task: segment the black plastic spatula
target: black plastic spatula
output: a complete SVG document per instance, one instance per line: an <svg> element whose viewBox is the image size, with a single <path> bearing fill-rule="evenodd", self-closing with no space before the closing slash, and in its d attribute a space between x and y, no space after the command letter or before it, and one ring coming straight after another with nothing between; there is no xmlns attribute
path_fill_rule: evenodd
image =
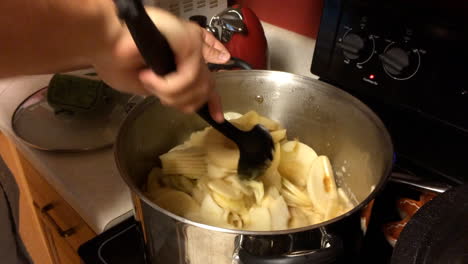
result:
<svg viewBox="0 0 468 264"><path fill-rule="evenodd" d="M119 13L120 18L124 20L139 50L146 62L156 74L165 75L176 70L174 55L167 41L154 24L147 14L141 0L115 0ZM238 173L241 178L246 179L253 179L262 174L268 167L273 158L274 145L273 140L268 130L260 125L256 125L249 131L244 131L240 130L227 121L219 123L213 120L209 112L208 104L206 104L196 113L212 126L234 142L236 143L240 151L240 157L238 165Z"/></svg>

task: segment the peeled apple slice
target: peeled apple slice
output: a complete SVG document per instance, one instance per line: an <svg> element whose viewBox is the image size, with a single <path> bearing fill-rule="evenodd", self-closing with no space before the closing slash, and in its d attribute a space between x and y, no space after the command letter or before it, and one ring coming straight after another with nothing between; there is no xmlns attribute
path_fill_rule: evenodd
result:
<svg viewBox="0 0 468 264"><path fill-rule="evenodd" d="M268 188L268 189L266 193L266 195L273 198L274 199L278 198L280 195L280 194L277 188L273 187L272 187Z"/></svg>
<svg viewBox="0 0 468 264"><path fill-rule="evenodd" d="M312 201L311 203L310 199L307 194L302 191L296 186L288 180L285 178L282 179L283 188L282 193L287 190L292 195L300 202L300 205L305 206L312 206Z"/></svg>
<svg viewBox="0 0 468 264"><path fill-rule="evenodd" d="M333 203L328 207L328 211L325 214L325 220L329 220L334 218L342 214L343 210L343 209L342 205L338 202L338 199L335 200L337 201Z"/></svg>
<svg viewBox="0 0 468 264"><path fill-rule="evenodd" d="M264 198L261 203L261 207L264 208L270 208L268 207L272 204L271 203L276 199L271 196L272 195L266 194L264 197Z"/></svg>
<svg viewBox="0 0 468 264"><path fill-rule="evenodd" d="M201 177L206 174L205 154L203 149L199 147L191 147L187 148L174 150L160 156L160 158L162 165L162 172L167 175L168 174L184 175L192 179L197 179Z"/></svg>
<svg viewBox="0 0 468 264"><path fill-rule="evenodd" d="M205 139L205 137L207 134L209 130L213 129L212 127L208 127L203 130L192 133L188 142L188 145L198 147L203 147Z"/></svg>
<svg viewBox="0 0 468 264"><path fill-rule="evenodd" d="M212 179L221 179L226 177L230 175L234 175L237 174L237 171L232 169L222 168L224 167L219 167L213 164L208 163L207 166L207 176Z"/></svg>
<svg viewBox="0 0 468 264"><path fill-rule="evenodd" d="M280 144L276 142L275 146L275 150L273 155L273 159L270 165L270 166L265 172L259 179L260 180L264 183L266 187L276 187L278 191L279 190L281 189L281 176L278 171L278 167L280 163L281 157Z"/></svg>
<svg viewBox="0 0 468 264"><path fill-rule="evenodd" d="M249 130L253 128L253 126L254 126L259 123L259 114L254 111L250 111L246 113L239 118L231 120L231 124L232 123L237 127L242 130Z"/></svg>
<svg viewBox="0 0 468 264"><path fill-rule="evenodd" d="M219 132L211 128L206 135L204 144L206 152L206 162L215 166L228 169L237 171L237 167L239 159L239 151L235 143L227 138Z"/></svg>
<svg viewBox="0 0 468 264"><path fill-rule="evenodd" d="M323 214L317 212L312 208L303 207L301 208L297 208L301 211L306 215L310 226L311 225L312 225L320 223L326 220Z"/></svg>
<svg viewBox="0 0 468 264"><path fill-rule="evenodd" d="M233 188L233 186L226 183L225 181L221 180L215 180L208 182L208 186L212 191L229 199L237 200L242 198L243 194L239 188Z"/></svg>
<svg viewBox="0 0 468 264"><path fill-rule="evenodd" d="M186 193L191 194L194 188L194 183L186 177L177 175L167 175L163 177L163 181L166 185L167 186Z"/></svg>
<svg viewBox="0 0 468 264"><path fill-rule="evenodd" d="M281 194L284 198L288 206L293 207L311 207L312 205L312 204L309 199L305 200L300 199L299 197L293 194L288 190L282 190Z"/></svg>
<svg viewBox="0 0 468 264"><path fill-rule="evenodd" d="M287 205L282 196L279 196L278 198L274 200L270 203L269 208L271 216L271 225L273 230L284 230L288 228L288 224L290 216L289 211Z"/></svg>
<svg viewBox="0 0 468 264"><path fill-rule="evenodd" d="M246 228L250 230L259 231L268 231L272 230L271 221L271 217L270 212L268 208L260 207L252 207L249 212L249 216L250 220Z"/></svg>
<svg viewBox="0 0 468 264"><path fill-rule="evenodd" d="M337 190L333 173L332 167L329 160L326 156L320 156L315 159L310 168L307 180L307 189L309 197L316 209L322 213L327 214L332 209L333 205L338 203L338 199Z"/></svg>
<svg viewBox="0 0 468 264"><path fill-rule="evenodd" d="M348 211L352 209L354 206L347 195L346 195L345 191L341 188L337 188L337 191L339 199L343 207L344 211L343 213Z"/></svg>
<svg viewBox="0 0 468 264"><path fill-rule="evenodd" d="M213 225L219 225L223 223L224 223L223 217L224 211L214 200L211 196L210 194L206 194L201 205L200 210L200 221L206 224Z"/></svg>
<svg viewBox="0 0 468 264"><path fill-rule="evenodd" d="M280 142L282 140L286 137L286 129L281 129L283 130L279 130L273 131L270 133L273 139L274 143Z"/></svg>
<svg viewBox="0 0 468 264"><path fill-rule="evenodd" d="M147 186L147 191L150 192L154 191L160 188L159 179L163 174L161 169L157 167L154 167L150 172L148 175Z"/></svg>
<svg viewBox="0 0 468 264"><path fill-rule="evenodd" d="M250 186L254 194L257 205L260 205L263 199L264 195L264 187L262 182L258 181L251 180L246 183L249 187Z"/></svg>
<svg viewBox="0 0 468 264"><path fill-rule="evenodd" d="M241 181L237 175L233 175L225 178L224 180L234 188L237 189L239 189L243 194L248 196L253 194L251 183L252 181Z"/></svg>
<svg viewBox="0 0 468 264"><path fill-rule="evenodd" d="M183 192L174 190L169 190L165 191L162 191L154 195L154 202L161 207L177 215L182 216L188 213L193 212L198 212L200 209L200 207L196 201L189 195Z"/></svg>
<svg viewBox="0 0 468 264"><path fill-rule="evenodd" d="M243 116L242 115L242 114L235 112L226 112L225 114L224 112L224 117L226 120L230 120L237 119Z"/></svg>
<svg viewBox="0 0 468 264"><path fill-rule="evenodd" d="M228 215L227 219L227 223L235 228L243 228L244 225L242 217L239 214L231 212Z"/></svg>
<svg viewBox="0 0 468 264"><path fill-rule="evenodd" d="M313 161L317 158L317 154L313 149L306 145L296 140L292 141L289 141L281 145L281 157L278 169L281 175L289 180L294 184L300 187L305 187L307 180L306 176Z"/></svg>
<svg viewBox="0 0 468 264"><path fill-rule="evenodd" d="M246 208L245 203L243 199L233 200L235 199L230 199L219 194L213 191L212 195L213 199L218 205L226 210L232 211L234 212L241 213L246 210Z"/></svg>
<svg viewBox="0 0 468 264"><path fill-rule="evenodd" d="M307 217L300 209L294 208L290 208L289 210L291 217L289 223L289 228L298 228L310 225Z"/></svg>
<svg viewBox="0 0 468 264"><path fill-rule="evenodd" d="M204 198L205 200L205 196L210 193L210 189L208 187L206 183L198 181L195 187L192 191L192 196L200 205L203 201Z"/></svg>
<svg viewBox="0 0 468 264"><path fill-rule="evenodd" d="M258 118L258 122L270 131L274 131L280 129L280 127L279 123L270 119L259 115Z"/></svg>

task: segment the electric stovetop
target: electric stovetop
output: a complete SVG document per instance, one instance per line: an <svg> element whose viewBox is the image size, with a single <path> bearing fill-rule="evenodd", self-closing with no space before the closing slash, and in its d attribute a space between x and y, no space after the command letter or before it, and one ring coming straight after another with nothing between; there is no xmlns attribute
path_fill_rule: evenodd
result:
<svg viewBox="0 0 468 264"><path fill-rule="evenodd" d="M84 244L79 248L78 252L85 264L96 264L145 264L145 257L143 240L143 236L140 231L138 223L131 217L99 235Z"/></svg>

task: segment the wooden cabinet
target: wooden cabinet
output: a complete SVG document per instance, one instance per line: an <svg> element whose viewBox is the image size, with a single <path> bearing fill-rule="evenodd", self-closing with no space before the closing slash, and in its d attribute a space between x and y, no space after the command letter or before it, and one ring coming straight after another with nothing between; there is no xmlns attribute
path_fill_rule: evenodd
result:
<svg viewBox="0 0 468 264"><path fill-rule="evenodd" d="M42 264L71 264L80 263L80 259L77 253L79 246L96 235L84 221L76 212L20 153L12 142L5 135L0 133L0 154L12 172L18 184L20 191L20 234L29 252L35 263Z"/></svg>

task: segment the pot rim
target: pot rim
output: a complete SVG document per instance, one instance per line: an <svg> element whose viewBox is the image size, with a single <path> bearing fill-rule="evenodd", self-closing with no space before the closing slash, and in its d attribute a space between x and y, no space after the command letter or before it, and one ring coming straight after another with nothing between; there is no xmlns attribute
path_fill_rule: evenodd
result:
<svg viewBox="0 0 468 264"><path fill-rule="evenodd" d="M317 224L297 228L281 230L267 231L254 231L238 229L232 229L213 226L196 222L180 216L176 215L152 202L141 190L130 181L126 168L119 158L119 153L121 153L121 142L124 134L128 131L129 124L134 121L136 117L150 105L159 100L155 97L151 96L142 101L129 112L127 116L121 124L114 147L114 157L120 176L131 190L135 194L154 209L172 218L172 219L183 223L212 231L242 235L253 235L257 236L274 235L282 235L306 231L326 226L341 220L353 214L369 203L383 188L388 182L393 166L392 158L390 158L390 162L387 166L382 180L377 183L375 187L367 197L360 203L347 212L339 216ZM394 153L393 143L386 127L377 115L366 105L358 99L347 92L324 82L305 76L280 71L262 70L243 70L241 71L227 71L214 73L216 77L222 77L225 75L250 75L279 74L289 75L290 78L297 78L311 82L320 82L321 85L332 89L336 89L336 94L344 97L365 112L369 114L369 116L383 132L385 139L389 144L390 149L389 153Z"/></svg>

